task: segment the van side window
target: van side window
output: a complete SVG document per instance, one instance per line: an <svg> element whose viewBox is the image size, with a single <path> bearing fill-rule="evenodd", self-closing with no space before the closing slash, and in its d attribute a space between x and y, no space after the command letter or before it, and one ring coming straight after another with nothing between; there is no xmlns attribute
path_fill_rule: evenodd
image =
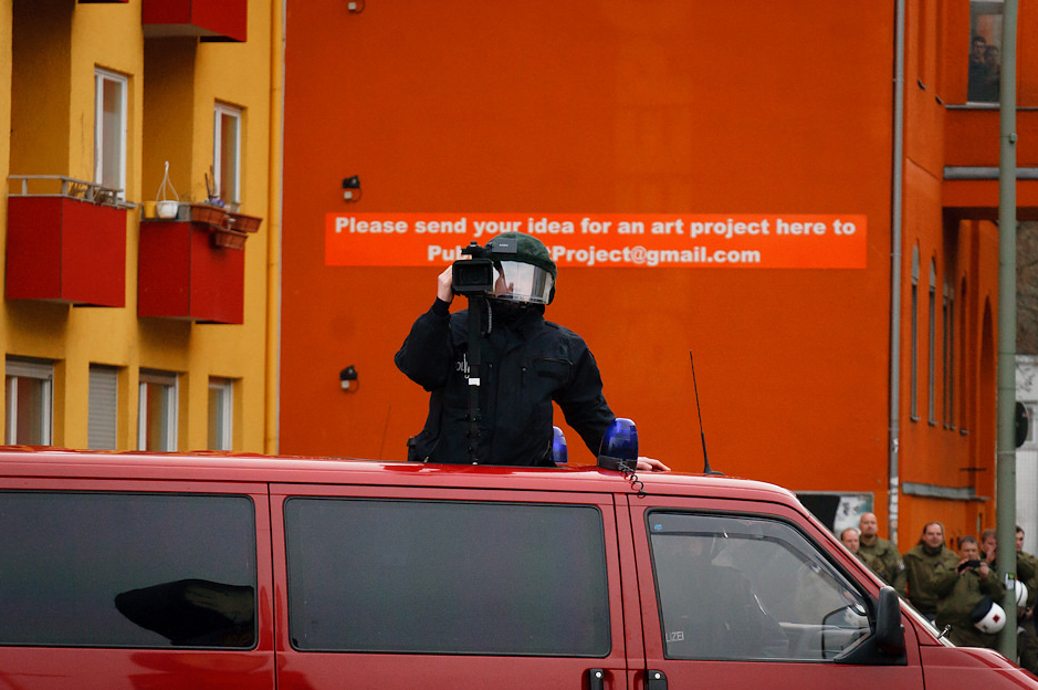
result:
<svg viewBox="0 0 1038 690"><path fill-rule="evenodd" d="M256 531L252 500L245 496L209 495L0 491L0 645L160 648L167 647L247 648L255 645Z"/></svg>
<svg viewBox="0 0 1038 690"><path fill-rule="evenodd" d="M655 511L648 515L652 556L667 659L766 659L831 660L869 635L870 627L865 600L805 537L786 523L752 517L728 517Z"/></svg>
<svg viewBox="0 0 1038 690"><path fill-rule="evenodd" d="M303 651L320 651L605 657L611 650L606 559L602 516L595 506L543 504L290 498L285 505L290 637L294 648Z"/></svg>

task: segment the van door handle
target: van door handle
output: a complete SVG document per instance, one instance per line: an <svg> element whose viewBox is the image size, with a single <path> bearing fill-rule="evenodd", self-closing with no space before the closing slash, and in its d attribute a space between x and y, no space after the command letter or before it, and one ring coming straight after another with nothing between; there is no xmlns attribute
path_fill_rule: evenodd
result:
<svg viewBox="0 0 1038 690"><path fill-rule="evenodd" d="M649 669L647 672L647 682L646 684L647 690L667 690L668 687L666 675L662 671Z"/></svg>
<svg viewBox="0 0 1038 690"><path fill-rule="evenodd" d="M588 684L589 690L604 690L604 673L603 669L597 668L588 669L588 675L589 679Z"/></svg>

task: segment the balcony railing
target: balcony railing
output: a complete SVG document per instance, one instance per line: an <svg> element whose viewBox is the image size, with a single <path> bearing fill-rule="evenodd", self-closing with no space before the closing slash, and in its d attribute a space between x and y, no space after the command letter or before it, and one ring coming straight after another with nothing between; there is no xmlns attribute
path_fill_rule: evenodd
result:
<svg viewBox="0 0 1038 690"><path fill-rule="evenodd" d="M48 175L10 175L9 196L14 197L63 197L82 200L90 203L128 209L136 208L136 204L128 203L121 198L124 190L106 187L100 184L64 176Z"/></svg>

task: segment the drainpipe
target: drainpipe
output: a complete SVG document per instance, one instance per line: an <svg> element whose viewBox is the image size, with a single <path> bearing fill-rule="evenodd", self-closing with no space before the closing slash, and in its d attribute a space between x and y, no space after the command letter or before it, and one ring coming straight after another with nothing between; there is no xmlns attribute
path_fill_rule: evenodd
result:
<svg viewBox="0 0 1038 690"><path fill-rule="evenodd" d="M271 125L269 144L270 150L268 181L269 194L267 234L266 300L265 357L265 407L263 453L276 455L279 451L281 305L282 212L283 208L284 100L285 58L285 34L287 19L287 0L271 0L271 48L270 67L271 89L269 102Z"/></svg>
<svg viewBox="0 0 1038 690"><path fill-rule="evenodd" d="M1016 471L1014 413L1016 395L1015 372L1017 318L1016 309L1016 239L1017 233L1016 210L1016 74L1017 0L1005 0L1003 7L1002 64L1000 80L999 232L999 274L997 388L996 528L998 541L997 556L1000 574L1007 581L1015 580L1016 571L1015 527L1016 511ZM1008 588L1002 604L1006 612L1006 623L999 640L999 650L1011 661L1017 658L1016 600L1013 591Z"/></svg>
<svg viewBox="0 0 1038 690"><path fill-rule="evenodd" d="M888 463L888 538L894 545L898 544L899 488L899 418L900 366L902 255L903 146L904 128L904 107L905 5L904 0L896 0L896 16L892 171L890 329L889 434Z"/></svg>

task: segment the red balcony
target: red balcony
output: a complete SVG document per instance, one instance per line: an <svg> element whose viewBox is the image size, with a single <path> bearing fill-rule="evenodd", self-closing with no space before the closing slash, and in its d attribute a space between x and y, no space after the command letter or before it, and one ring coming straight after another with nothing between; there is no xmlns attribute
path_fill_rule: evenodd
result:
<svg viewBox="0 0 1038 690"><path fill-rule="evenodd" d="M245 42L247 38L247 0L142 0L142 22L145 37L196 36L202 41Z"/></svg>
<svg viewBox="0 0 1038 690"><path fill-rule="evenodd" d="M125 307L127 209L133 207L118 200L117 191L70 178L57 176L11 176L12 187L8 202L6 297L10 299L37 299L92 306Z"/></svg>
<svg viewBox="0 0 1038 690"><path fill-rule="evenodd" d="M138 315L142 317L161 317L185 319L208 323L243 324L244 278L244 233L202 219L181 221L147 220L141 222L138 285Z"/></svg>

